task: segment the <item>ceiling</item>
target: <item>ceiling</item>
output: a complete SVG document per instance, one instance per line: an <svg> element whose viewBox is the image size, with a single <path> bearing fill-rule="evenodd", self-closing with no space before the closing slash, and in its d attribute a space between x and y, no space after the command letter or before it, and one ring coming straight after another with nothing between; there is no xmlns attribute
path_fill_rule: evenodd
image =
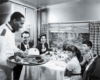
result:
<svg viewBox="0 0 100 80"><path fill-rule="evenodd" d="M59 4L67 2L76 1L80 1L78 0L16 0L14 1L19 1L23 2L27 4L31 4L30 5L35 7L38 8L44 7L52 5Z"/></svg>

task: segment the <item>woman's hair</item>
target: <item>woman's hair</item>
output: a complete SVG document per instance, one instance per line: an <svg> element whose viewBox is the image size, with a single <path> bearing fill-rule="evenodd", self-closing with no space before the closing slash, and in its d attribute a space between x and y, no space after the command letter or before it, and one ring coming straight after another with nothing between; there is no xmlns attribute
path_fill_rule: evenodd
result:
<svg viewBox="0 0 100 80"><path fill-rule="evenodd" d="M72 45L69 45L64 48L66 52L67 49L67 51L71 51L71 52L75 53L76 57L78 58L79 62L81 62L81 58L82 58L81 52L76 46Z"/></svg>
<svg viewBox="0 0 100 80"><path fill-rule="evenodd" d="M38 41L41 41L41 37L44 36L47 38L46 34L42 34L41 34L39 39L38 37Z"/></svg>
<svg viewBox="0 0 100 80"><path fill-rule="evenodd" d="M42 36L45 36L46 38L46 34L41 34L40 36L40 40Z"/></svg>

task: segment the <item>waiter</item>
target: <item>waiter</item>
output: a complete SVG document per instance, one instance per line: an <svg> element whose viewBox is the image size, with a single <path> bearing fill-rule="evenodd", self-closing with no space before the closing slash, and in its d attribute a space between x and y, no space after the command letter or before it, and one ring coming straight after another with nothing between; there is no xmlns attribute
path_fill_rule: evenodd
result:
<svg viewBox="0 0 100 80"><path fill-rule="evenodd" d="M15 45L15 40L14 36L15 32L19 31L23 24L24 24L25 20L24 16L19 12L14 12L11 16L10 21L7 23L2 24L0 27L0 71L4 71L6 76L7 76L7 80L11 80L11 76L12 70L15 65L16 64L12 64L8 62L7 61L8 57L15 55L18 56L23 56L24 57L25 56L22 51L18 49Z"/></svg>

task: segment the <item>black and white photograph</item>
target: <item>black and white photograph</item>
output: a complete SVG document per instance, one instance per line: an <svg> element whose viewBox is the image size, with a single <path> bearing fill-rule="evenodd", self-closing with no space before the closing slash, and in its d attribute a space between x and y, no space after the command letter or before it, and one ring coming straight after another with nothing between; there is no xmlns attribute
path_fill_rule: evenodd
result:
<svg viewBox="0 0 100 80"><path fill-rule="evenodd" d="M0 80L100 80L100 0L0 0Z"/></svg>

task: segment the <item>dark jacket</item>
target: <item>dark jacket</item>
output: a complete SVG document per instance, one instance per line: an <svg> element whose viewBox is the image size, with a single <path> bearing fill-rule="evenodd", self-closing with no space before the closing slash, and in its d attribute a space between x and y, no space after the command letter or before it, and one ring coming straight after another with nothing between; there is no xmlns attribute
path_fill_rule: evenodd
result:
<svg viewBox="0 0 100 80"><path fill-rule="evenodd" d="M96 58L88 69L88 70L84 72L83 79L84 80L100 80L100 56Z"/></svg>
<svg viewBox="0 0 100 80"><path fill-rule="evenodd" d="M42 44L40 43L35 47L39 50L40 54L41 54L45 53L48 49L48 44L46 43L44 44L46 48L46 51L42 52Z"/></svg>
<svg viewBox="0 0 100 80"><path fill-rule="evenodd" d="M23 51L27 50L26 49L23 43L22 43L17 46L17 47ZM29 48L32 48L33 46L33 45L30 41L29 43Z"/></svg>

